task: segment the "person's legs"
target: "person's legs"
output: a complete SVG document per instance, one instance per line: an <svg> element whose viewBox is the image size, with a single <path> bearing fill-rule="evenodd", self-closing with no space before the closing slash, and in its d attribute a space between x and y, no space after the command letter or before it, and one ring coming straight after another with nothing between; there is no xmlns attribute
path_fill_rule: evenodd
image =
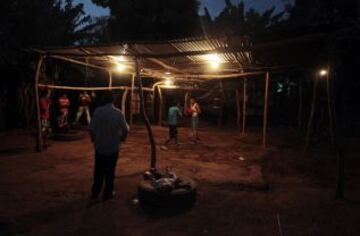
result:
<svg viewBox="0 0 360 236"><path fill-rule="evenodd" d="M177 136L177 129L176 125L169 125L169 139L166 141L164 145L166 146L171 140L174 140L176 145L178 143Z"/></svg>
<svg viewBox="0 0 360 236"><path fill-rule="evenodd" d="M84 109L85 111L88 124L89 125L91 121L91 118L89 108L87 105L85 108L84 106Z"/></svg>
<svg viewBox="0 0 360 236"><path fill-rule="evenodd" d="M193 137L195 141L198 140L199 140L198 133L198 126L199 120L198 116L193 116L192 119L192 127Z"/></svg>
<svg viewBox="0 0 360 236"><path fill-rule="evenodd" d="M84 111L82 106L81 105L78 109L78 110L75 121L77 122L75 123L78 123L80 118L82 115Z"/></svg>
<svg viewBox="0 0 360 236"><path fill-rule="evenodd" d="M105 172L105 159L106 157L96 153L95 156L95 162L94 171L92 191L92 198L97 198L101 190L104 178Z"/></svg>
<svg viewBox="0 0 360 236"><path fill-rule="evenodd" d="M117 153L110 155L112 156L107 156L105 161L105 187L103 195L103 200L106 200L112 198L114 194L113 192L114 190L114 181L116 165L118 157L118 151Z"/></svg>
<svg viewBox="0 0 360 236"><path fill-rule="evenodd" d="M45 148L49 147L48 140L48 138L50 130L50 125L48 120L41 120L41 131L43 142L44 148Z"/></svg>
<svg viewBox="0 0 360 236"><path fill-rule="evenodd" d="M175 124L173 128L174 129L173 132L173 134L176 146L178 143L178 132L177 127Z"/></svg>

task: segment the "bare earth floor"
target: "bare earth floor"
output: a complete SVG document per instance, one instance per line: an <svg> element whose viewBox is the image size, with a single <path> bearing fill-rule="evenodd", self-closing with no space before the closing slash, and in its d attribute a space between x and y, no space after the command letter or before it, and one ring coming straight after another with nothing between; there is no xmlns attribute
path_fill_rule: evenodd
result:
<svg viewBox="0 0 360 236"><path fill-rule="evenodd" d="M331 149L318 146L307 152L302 151L302 146L288 133L273 129L270 133L270 143L266 149L259 147L260 140L258 135L251 132L244 137L237 129L202 128L200 132L200 142L195 145L189 141L190 129L180 128L180 146L171 145L167 151L158 150L158 166L162 171L167 166L173 168L178 175L186 175L196 180L198 184L197 202L191 210L181 213L146 211L132 200L136 197L137 185L141 178L143 172L149 168L150 151L146 131L142 126L133 126L127 141L122 147L116 173L116 198L111 201L88 204L89 192L92 181L93 161L93 147L88 137L77 141L68 142L52 141L52 147L41 153L34 152L34 141L31 135L22 131L0 132L0 235L188 235L360 235L360 170L359 159L357 153L347 164L346 201L334 200L334 191L336 180L336 160ZM153 127L158 147L164 142L167 136L167 129L162 127Z"/></svg>

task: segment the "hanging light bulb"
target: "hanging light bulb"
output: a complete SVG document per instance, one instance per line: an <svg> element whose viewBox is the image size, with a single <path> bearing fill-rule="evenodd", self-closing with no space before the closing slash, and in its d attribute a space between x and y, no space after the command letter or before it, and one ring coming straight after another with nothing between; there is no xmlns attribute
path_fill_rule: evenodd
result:
<svg viewBox="0 0 360 236"><path fill-rule="evenodd" d="M122 63L118 63L116 66L116 71L121 72L123 72L126 68L124 64Z"/></svg>
<svg viewBox="0 0 360 236"><path fill-rule="evenodd" d="M221 60L219 56L217 55L219 54L209 54L205 56L205 58L209 63L210 67L213 69L218 69L220 66Z"/></svg>

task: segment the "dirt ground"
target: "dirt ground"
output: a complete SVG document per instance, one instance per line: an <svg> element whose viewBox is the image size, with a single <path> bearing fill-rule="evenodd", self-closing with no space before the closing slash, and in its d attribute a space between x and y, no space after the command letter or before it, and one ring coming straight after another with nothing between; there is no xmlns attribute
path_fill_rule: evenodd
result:
<svg viewBox="0 0 360 236"><path fill-rule="evenodd" d="M351 142L356 150L346 156L352 157L347 161L346 201L334 200L334 191L336 180L336 161L333 150L322 145L315 145L309 152L304 152L302 147L290 131L270 130L269 144L266 149L260 148L260 136L254 131L244 137L238 130L226 128L209 128L200 130L200 143L196 145L189 142L189 128L180 128L180 146L170 146L168 151L158 150L158 167L162 170L168 165L179 175L186 175L196 180L198 184L197 202L192 209L185 212L146 210L132 200L136 197L137 185L143 172L149 168L150 150L145 129L140 126L133 126L127 141L122 147L117 167L116 188L117 195L114 200L89 204L89 192L92 181L93 161L93 149L89 138L70 142L52 141L52 147L41 153L34 152L34 140L30 133L17 130L0 134L0 235L177 235L349 235L360 236L360 177L357 141ZM153 127L158 147L167 138L167 128Z"/></svg>

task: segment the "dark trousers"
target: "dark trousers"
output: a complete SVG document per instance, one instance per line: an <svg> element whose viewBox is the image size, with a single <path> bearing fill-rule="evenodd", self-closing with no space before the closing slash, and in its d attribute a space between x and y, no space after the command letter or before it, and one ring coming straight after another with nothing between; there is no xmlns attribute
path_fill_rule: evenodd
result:
<svg viewBox="0 0 360 236"><path fill-rule="evenodd" d="M94 179L93 185L92 188L92 195L93 197L97 197L101 191L104 180L105 182L105 188L103 194L104 198L105 197L111 196L113 192L114 186L115 169L118 157L118 152L115 153L110 155L103 155L96 152L95 156Z"/></svg>

